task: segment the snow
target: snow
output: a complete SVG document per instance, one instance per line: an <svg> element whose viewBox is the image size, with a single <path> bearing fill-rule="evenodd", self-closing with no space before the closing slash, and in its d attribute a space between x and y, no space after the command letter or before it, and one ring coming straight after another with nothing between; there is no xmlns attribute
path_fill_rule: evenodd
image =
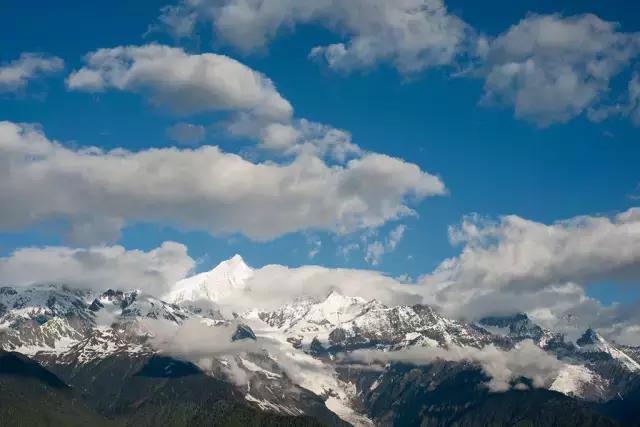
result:
<svg viewBox="0 0 640 427"><path fill-rule="evenodd" d="M248 393L244 396L246 400L255 404L262 410L266 411L270 411L280 413L296 416L303 415L302 411L296 408L292 408L288 407L275 403L265 400L257 398Z"/></svg>
<svg viewBox="0 0 640 427"><path fill-rule="evenodd" d="M342 420L346 421L351 424L355 427L368 426L373 426L375 425L372 420L363 415L357 413L350 407L345 405L344 401L334 397L330 397L324 402L327 408L339 416Z"/></svg>
<svg viewBox="0 0 640 427"><path fill-rule="evenodd" d="M593 330L590 330L586 333L591 333L590 337L594 342L585 345L579 346L580 351L588 353L593 352L600 352L609 354L613 358L621 362L626 369L633 372L640 371L640 364L625 353L609 343L599 334Z"/></svg>
<svg viewBox="0 0 640 427"><path fill-rule="evenodd" d="M588 368L586 366L580 365L566 364L548 389L555 391L571 396L582 397L583 387L587 384L597 384L604 381Z"/></svg>
<svg viewBox="0 0 640 427"><path fill-rule="evenodd" d="M210 271L195 275L177 282L174 286L162 299L169 302L177 304L202 301L217 302L239 291L244 290L247 282L254 275L254 270L246 264L240 255L236 255L230 259L222 262Z"/></svg>
<svg viewBox="0 0 640 427"><path fill-rule="evenodd" d="M272 379L277 379L282 378L282 375L267 370L248 360L241 358L242 365L247 369L252 372L259 372L264 374L267 378Z"/></svg>

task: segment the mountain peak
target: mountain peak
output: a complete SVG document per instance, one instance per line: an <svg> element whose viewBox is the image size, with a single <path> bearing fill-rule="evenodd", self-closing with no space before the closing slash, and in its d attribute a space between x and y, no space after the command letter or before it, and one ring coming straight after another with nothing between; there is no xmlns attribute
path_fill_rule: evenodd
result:
<svg viewBox="0 0 640 427"><path fill-rule="evenodd" d="M605 340L593 329L589 327L584 333L576 342L581 347L588 345L595 345L605 343Z"/></svg>
<svg viewBox="0 0 640 427"><path fill-rule="evenodd" d="M235 254L234 256L227 260L221 262L226 264L235 265L243 265L248 267L248 266L241 255L239 254Z"/></svg>
<svg viewBox="0 0 640 427"><path fill-rule="evenodd" d="M164 297L165 300L174 303L203 301L208 302L217 302L224 298L229 296L235 292L245 289L246 283L249 279L254 274L254 270L246 264L242 256L236 253L232 258L222 261L210 271L204 272L182 280L176 283L172 290Z"/></svg>

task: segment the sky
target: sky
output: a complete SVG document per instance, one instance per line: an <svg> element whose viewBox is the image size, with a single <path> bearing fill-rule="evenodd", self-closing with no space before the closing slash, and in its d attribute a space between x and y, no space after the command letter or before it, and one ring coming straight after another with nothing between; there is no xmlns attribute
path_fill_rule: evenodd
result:
<svg viewBox="0 0 640 427"><path fill-rule="evenodd" d="M605 307L617 301L629 308L640 295L640 214L633 209L640 198L640 19L640 5L625 1L531 1L401 0L356 0L346 7L335 1L204 0L125 2L51 2L8 0L0 8L0 121L1 166L0 271L26 249L55 248L73 251L113 247L148 255L168 241L183 244L195 271L204 271L238 252L252 267L270 264L375 270L403 282L432 287L424 293L455 314L469 306L452 304L468 291L470 299L490 298L494 306L516 282L532 292L577 286L577 301ZM610 328L615 321L636 328L620 307L599 317ZM454 295L433 295L441 283L453 285ZM546 306L525 306L544 319Z"/></svg>

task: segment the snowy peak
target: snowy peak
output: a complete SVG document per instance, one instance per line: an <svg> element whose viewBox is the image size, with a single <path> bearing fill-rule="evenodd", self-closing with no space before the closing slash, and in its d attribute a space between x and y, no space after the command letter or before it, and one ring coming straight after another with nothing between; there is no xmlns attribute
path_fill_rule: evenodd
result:
<svg viewBox="0 0 640 427"><path fill-rule="evenodd" d="M167 301L176 304L187 303L216 303L236 292L245 290L247 281L254 275L254 270L246 264L241 256L237 254L228 260L222 262L210 271L198 274L180 281L175 284L172 290L162 298Z"/></svg>
<svg viewBox="0 0 640 427"><path fill-rule="evenodd" d="M615 360L619 361L624 367L630 371L640 371L640 364L614 345L608 342L598 333L593 329L590 328L575 342L580 352L585 353L603 353L608 355Z"/></svg>
<svg viewBox="0 0 640 427"><path fill-rule="evenodd" d="M481 319L478 323L481 327L496 335L508 337L516 341L521 341L527 339L531 339L540 346L544 347L554 338L559 338L547 330L534 323L525 313L518 313L510 316L492 316Z"/></svg>

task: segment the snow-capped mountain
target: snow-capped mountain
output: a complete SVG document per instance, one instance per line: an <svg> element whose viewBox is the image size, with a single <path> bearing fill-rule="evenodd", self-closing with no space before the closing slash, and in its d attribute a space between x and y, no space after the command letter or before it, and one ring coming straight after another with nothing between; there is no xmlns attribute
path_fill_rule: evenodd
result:
<svg viewBox="0 0 640 427"><path fill-rule="evenodd" d="M411 345L444 346L451 344L479 347L493 341L502 344L504 341L473 325L464 324L438 315L432 308L422 305L389 307L376 300L367 301L359 297L347 297L333 290L324 300L300 300L274 311L250 313L270 326L286 335L289 341L302 348L308 349L313 345L316 352L324 349L333 353L365 347L385 346L394 347Z"/></svg>
<svg viewBox="0 0 640 427"><path fill-rule="evenodd" d="M24 288L0 287L0 349L17 351L33 357L85 390L100 388L94 381L110 381L109 370L118 365L118 375L130 375L142 362L165 350L157 345L157 332L161 331L170 337L181 332L186 322L195 322L207 328L232 327L224 341L244 343L232 353L199 354L193 361L210 375L232 381L250 403L262 409L290 415L312 414L323 417L332 412L353 425L373 424L367 404L377 400L374 394L400 379L407 372L390 363L383 371L346 365L339 355L361 349L372 349L389 352L418 348L470 347L480 349L490 345L508 352L525 340L532 340L538 347L560 359L563 367L546 388L583 399L606 400L622 394L640 377L640 365L637 360L638 348L617 346L589 328L575 343L566 340L561 334L541 328L524 314L486 318L476 323L467 323L444 317L428 305L390 306L355 295L343 295L335 290L322 298L299 298L274 310L262 311L249 308L243 313L225 319L216 308L216 303L237 293L250 294L249 283L255 272L237 255L211 270L177 282L166 294L159 298L134 290L107 290L100 292L73 289L63 285L50 284ZM449 378L474 369L473 364L458 363L453 370L441 370L429 378ZM105 380L93 373L105 371Z"/></svg>
<svg viewBox="0 0 640 427"><path fill-rule="evenodd" d="M230 259L222 262L210 271L201 273L177 282L173 288L167 294L162 297L163 300L176 304L196 304L200 302L211 303L215 303L226 297L234 293L245 289L247 281L253 276L253 269L246 264L241 256L237 254Z"/></svg>

